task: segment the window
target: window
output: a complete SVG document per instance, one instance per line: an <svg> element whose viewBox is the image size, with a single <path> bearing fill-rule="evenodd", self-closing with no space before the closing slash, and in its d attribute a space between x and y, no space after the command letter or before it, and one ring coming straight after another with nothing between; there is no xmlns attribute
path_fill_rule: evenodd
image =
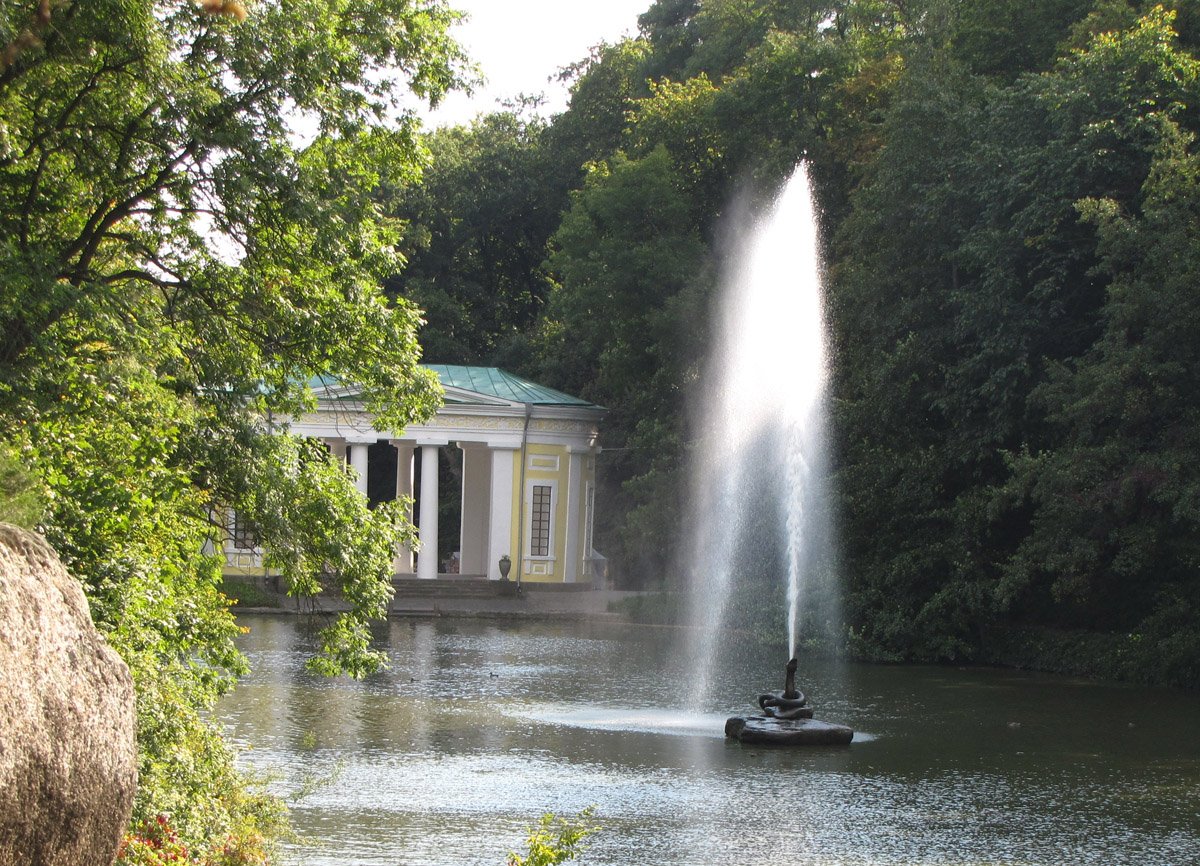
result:
<svg viewBox="0 0 1200 866"><path fill-rule="evenodd" d="M595 484L588 482L585 491L584 535L582 552L585 558L591 557L593 545L593 530L595 499Z"/></svg>
<svg viewBox="0 0 1200 866"><path fill-rule="evenodd" d="M530 556L549 556L550 552L551 522L551 509L552 487L544 485L534 485L532 489L532 499L530 549Z"/></svg>
<svg viewBox="0 0 1200 866"><path fill-rule="evenodd" d="M232 544L234 548L244 550L253 550L259 546L259 538L257 528L247 517L239 512L233 511L233 523L231 535Z"/></svg>

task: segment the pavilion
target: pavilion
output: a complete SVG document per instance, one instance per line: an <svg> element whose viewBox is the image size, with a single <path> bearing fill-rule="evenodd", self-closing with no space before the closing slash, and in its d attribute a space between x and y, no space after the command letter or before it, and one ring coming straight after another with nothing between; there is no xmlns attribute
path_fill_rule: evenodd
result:
<svg viewBox="0 0 1200 866"><path fill-rule="evenodd" d="M317 409L292 421L291 432L319 439L350 465L359 490L373 502L416 494L420 551L397 550L395 575L431 579L451 573L495 580L501 579L501 558L508 557L512 578L530 582L569 583L592 581L597 554L592 550L598 425L605 411L601 407L492 367L424 365L437 373L445 393L443 404L430 421L392 433L376 431L356 389L342 384L316 384ZM439 450L452 447L462 450L461 527L457 557L439 564ZM226 575L263 575L262 551L252 529L235 517L224 547Z"/></svg>

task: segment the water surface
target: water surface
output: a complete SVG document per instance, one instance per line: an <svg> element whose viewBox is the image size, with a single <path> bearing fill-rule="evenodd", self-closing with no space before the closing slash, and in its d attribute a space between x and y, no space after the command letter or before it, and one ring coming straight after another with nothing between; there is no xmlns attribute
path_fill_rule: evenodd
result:
<svg viewBox="0 0 1200 866"><path fill-rule="evenodd" d="M547 811L566 815L594 805L599 831L582 864L906 864L1200 864L1200 696L1004 671L925 667L837 666L802 660L799 680L822 719L848 724L860 733L850 747L788 750L744 746L722 738L725 716L747 713L758 691L782 686L783 653L730 637L705 706L689 710L693 681L673 630L571 623L510 626L474 620L393 620L377 632L391 669L360 683L309 675L302 665L314 645L304 619L243 615L250 632L242 641L254 671L218 709L249 765L276 776L275 789L289 797L300 842L290 848L291 862L305 866L395 866L399 864L503 864L507 851L521 849L526 828Z"/></svg>

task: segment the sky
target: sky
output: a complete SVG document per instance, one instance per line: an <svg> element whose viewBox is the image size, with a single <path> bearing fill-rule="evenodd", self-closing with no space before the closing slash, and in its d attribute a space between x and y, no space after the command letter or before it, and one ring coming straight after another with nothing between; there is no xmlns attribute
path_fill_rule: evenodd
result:
<svg viewBox="0 0 1200 866"><path fill-rule="evenodd" d="M568 94L565 84L549 80L560 69L586 57L591 47L602 41L612 42L637 32L637 16L649 8L653 0L450 0L450 5L469 14L469 19L454 29L455 36L488 79L471 98L457 92L448 96L437 110L426 116L430 126L464 124L478 114L499 109L498 101L521 94L545 93L546 103L542 110L547 116L565 110Z"/></svg>

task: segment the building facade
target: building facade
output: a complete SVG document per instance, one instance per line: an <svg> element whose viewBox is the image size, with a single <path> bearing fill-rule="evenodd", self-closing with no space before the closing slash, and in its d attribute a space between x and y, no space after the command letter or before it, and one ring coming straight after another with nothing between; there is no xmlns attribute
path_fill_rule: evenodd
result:
<svg viewBox="0 0 1200 866"><path fill-rule="evenodd" d="M451 573L500 580L502 558L508 558L511 579L533 582L575 583L593 580L600 558L592 548L598 427L604 412L602 408L495 368L428 365L438 375L445 392L444 404L429 422L392 433L377 431L353 388L338 384L317 386L318 409L293 421L289 428L295 434L317 438L348 463L360 491L373 501L400 496L414 497L420 551L398 550L395 561L396 575L432 579ZM461 523L456 554L439 562L440 450L453 448L461 452ZM235 516L225 544L226 574L263 575L262 552L253 533L244 531Z"/></svg>

